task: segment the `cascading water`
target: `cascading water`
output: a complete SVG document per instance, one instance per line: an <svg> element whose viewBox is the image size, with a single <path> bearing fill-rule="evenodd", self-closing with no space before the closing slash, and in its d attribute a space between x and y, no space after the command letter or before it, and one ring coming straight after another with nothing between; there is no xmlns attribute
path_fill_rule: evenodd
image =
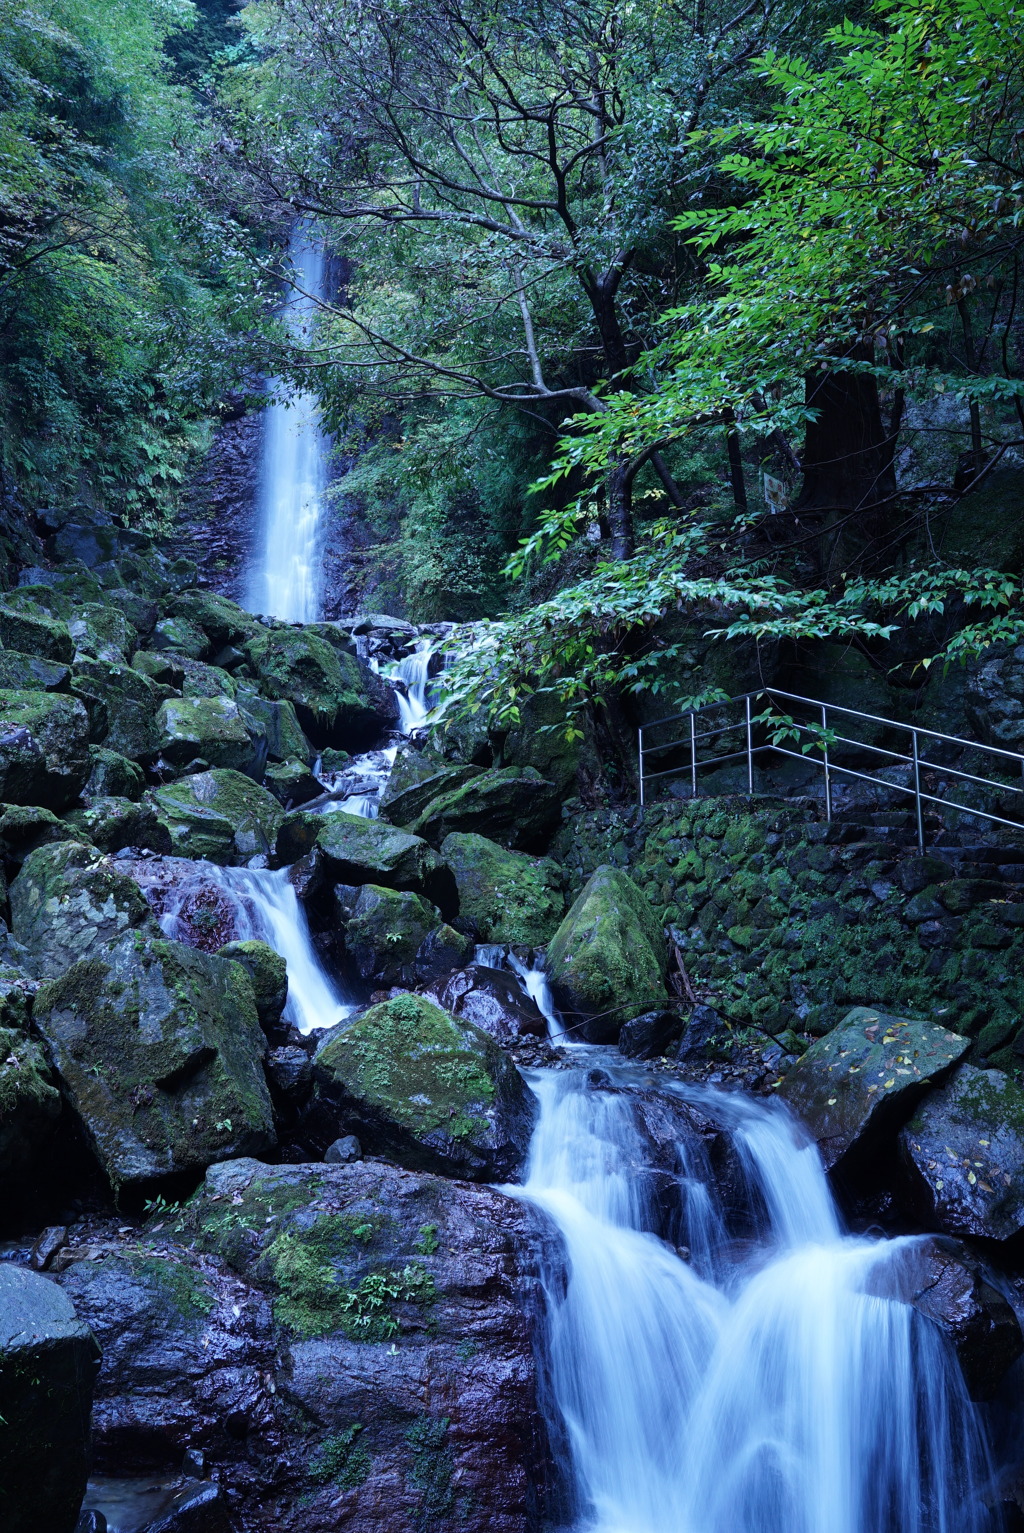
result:
<svg viewBox="0 0 1024 1533"><path fill-rule="evenodd" d="M309 391L300 391L271 405L265 413L259 504L261 532L259 561L251 572L248 604L252 611L288 621L313 622L320 616L321 579L320 558L322 501L326 484L327 440L322 428L317 397ZM319 300L325 295L325 257L322 249L311 242L307 229L296 225L289 252L297 280L285 307L289 329L298 337L308 336Z"/></svg>
<svg viewBox="0 0 1024 1533"><path fill-rule="evenodd" d="M277 871L222 867L211 864L203 864L203 882L216 887L230 908L235 940L259 939L274 948L286 961L288 976L288 997L283 1017L304 1034L339 1023L357 1008L341 996L320 963L314 949L306 916L284 869ZM161 926L169 936L188 940L180 925L181 898L166 901L160 917ZM187 897L187 884L181 886L180 897Z"/></svg>
<svg viewBox="0 0 1024 1533"><path fill-rule="evenodd" d="M416 649L393 665L390 674L404 683L404 688L397 688L396 693L400 717L400 728L403 734L410 735L424 726L430 711L429 690L429 671L433 650L429 640L418 645Z"/></svg>
<svg viewBox="0 0 1024 1533"><path fill-rule="evenodd" d="M954 1356L939 1332L904 1300L913 1290L914 1239L875 1241L844 1236L815 1148L777 1106L706 1092L689 1096L731 1133L758 1231L738 1259L700 1147L680 1145L678 1168L687 1262L657 1236L658 1216L645 1191L650 1155L636 1125L629 1092L589 1087L583 1071L536 1076L539 1111L525 1187L514 1191L546 1212L563 1237L566 1263L547 1283L550 1386L564 1424L578 1500L578 1525L596 1533L979 1533L990 1526L982 1500L988 1469L983 1438Z"/></svg>

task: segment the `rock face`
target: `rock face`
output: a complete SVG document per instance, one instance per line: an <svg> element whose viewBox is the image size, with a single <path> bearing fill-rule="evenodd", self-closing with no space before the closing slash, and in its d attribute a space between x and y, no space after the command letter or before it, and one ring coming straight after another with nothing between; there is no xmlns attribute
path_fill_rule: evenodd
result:
<svg viewBox="0 0 1024 1533"><path fill-rule="evenodd" d="M786 1076L778 1094L807 1126L819 1146L826 1169L845 1168L872 1149L904 1123L929 1085L943 1078L968 1051L969 1041L939 1026L857 1006L828 1034L814 1043Z"/></svg>
<svg viewBox="0 0 1024 1533"><path fill-rule="evenodd" d="M407 745L397 756L387 784L381 798L381 815L392 823L405 826L423 812L431 801L443 794L461 786L480 773L480 768L472 765L454 764L432 750L416 750Z"/></svg>
<svg viewBox="0 0 1024 1533"><path fill-rule="evenodd" d="M149 793L146 798L169 833L174 854L195 859L202 858L227 866L245 864L255 857L269 858L285 813L274 796L242 774L229 768L197 773Z"/></svg>
<svg viewBox="0 0 1024 1533"><path fill-rule="evenodd" d="M473 964L451 975L439 997L442 1008L477 1027L503 1044L524 1036L547 1037L547 1023L534 1001L526 995L510 973L483 965Z"/></svg>
<svg viewBox="0 0 1024 1533"><path fill-rule="evenodd" d="M648 903L627 874L606 865L594 873L561 924L548 950L548 973L555 1002L571 1027L579 1025L577 1034L591 1042L614 1043L624 1022L668 1001L664 977L666 961L665 938Z"/></svg>
<svg viewBox="0 0 1024 1533"><path fill-rule="evenodd" d="M61 694L36 691L0 690L0 799L15 804L35 804L61 810L79 796L89 775L89 719L81 702Z"/></svg>
<svg viewBox="0 0 1024 1533"><path fill-rule="evenodd" d="M216 956L230 959L241 964L250 977L260 1024L266 1032L272 1032L280 1021L288 996L287 964L285 959L265 942L253 938L230 942L219 949Z"/></svg>
<svg viewBox="0 0 1024 1533"><path fill-rule="evenodd" d="M101 955L123 938L137 931L142 936L158 936L158 929L138 885L118 869L116 863L93 848L74 841L43 845L29 854L11 888L12 931L25 949L31 972L44 979L63 975L74 962Z"/></svg>
<svg viewBox="0 0 1024 1533"><path fill-rule="evenodd" d="M452 833L476 833L513 847L530 847L552 826L557 812L557 795L554 787L533 767L514 767L484 771L433 799L409 825L410 830L438 846Z"/></svg>
<svg viewBox="0 0 1024 1533"><path fill-rule="evenodd" d="M33 1022L44 1039L72 1107L80 1119L113 1186L121 1187L199 1170L219 1159L267 1150L275 1143L271 1105L262 1067L263 1040L250 981L240 965L137 932L69 968L60 977L44 982L36 997Z"/></svg>
<svg viewBox="0 0 1024 1533"><path fill-rule="evenodd" d="M331 880L346 885L372 884L422 894L447 915L455 910L457 896L451 872L424 839L384 823L343 812L321 815L300 811L286 818L277 840L278 858L288 864L317 847Z"/></svg>
<svg viewBox="0 0 1024 1533"><path fill-rule="evenodd" d="M900 1136L900 1152L906 1175L909 1202L922 1221L949 1234L1009 1240L1024 1230L1024 1091L1003 1072L961 1065L945 1087L928 1095Z"/></svg>
<svg viewBox="0 0 1024 1533"><path fill-rule="evenodd" d="M86 1324L78 1318L70 1300L51 1281L4 1263L0 1268L0 1498L0 1518L6 1533L73 1533L86 1484L89 1458L89 1415L99 1354L95 1339Z"/></svg>
<svg viewBox="0 0 1024 1533"><path fill-rule="evenodd" d="M326 1145L341 1134L354 1133L360 1142L410 1168L429 1170L474 1180L509 1181L515 1176L527 1149L531 1116L528 1093L515 1067L490 1036L465 1021L457 1021L424 997L406 994L370 1008L354 1025L326 1039L313 1060L316 1093L310 1130Z"/></svg>
<svg viewBox="0 0 1024 1533"><path fill-rule="evenodd" d="M539 1232L528 1207L491 1190L377 1163L270 1167L249 1159L213 1169L185 1212L177 1237L167 1229L132 1239L129 1252L74 1262L59 1279L83 1317L95 1326L104 1354L93 1419L97 1466L176 1466L188 1448L204 1453L211 1474L232 1485L232 1525L240 1533L373 1533L458 1528L460 1533L528 1533L539 1524L547 1457L526 1299Z"/></svg>
<svg viewBox="0 0 1024 1533"><path fill-rule="evenodd" d="M1006 750L1019 751L1024 740L1024 646L1018 646L1009 653L992 659L986 659L971 669L967 685L966 706L968 717L984 741Z"/></svg>
<svg viewBox="0 0 1024 1533"><path fill-rule="evenodd" d="M460 917L474 926L481 942L542 947L553 937L565 913L562 869L550 858L532 858L509 851L483 836L466 833L452 833L441 843L440 854L454 874L458 890Z"/></svg>

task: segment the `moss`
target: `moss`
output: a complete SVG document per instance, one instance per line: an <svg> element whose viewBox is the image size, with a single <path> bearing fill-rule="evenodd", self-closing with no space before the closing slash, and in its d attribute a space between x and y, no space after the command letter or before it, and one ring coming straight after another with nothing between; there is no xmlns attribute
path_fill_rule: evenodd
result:
<svg viewBox="0 0 1024 1533"><path fill-rule="evenodd" d="M405 1437L412 1451L412 1462L408 1473L409 1483L419 1492L420 1500L418 1524L421 1529L427 1529L440 1519L448 1517L455 1510L454 1463L447 1441L450 1422L448 1417L434 1418L425 1415L406 1430Z"/></svg>
<svg viewBox="0 0 1024 1533"><path fill-rule="evenodd" d="M199 1322L208 1316L214 1308L214 1299L203 1283L201 1275L184 1263L170 1258L152 1256L135 1258L131 1264L139 1276L154 1285L172 1309L184 1319Z"/></svg>
<svg viewBox="0 0 1024 1533"><path fill-rule="evenodd" d="M309 1478L318 1485L333 1483L344 1489L354 1489L365 1483L372 1470L372 1458L358 1438L364 1429L361 1423L353 1423L342 1431L324 1439L312 1457L308 1471Z"/></svg>
<svg viewBox="0 0 1024 1533"><path fill-rule="evenodd" d="M400 1272L392 1270L366 1274L354 1289L340 1282L324 1246L304 1234L285 1231L278 1235L266 1252L266 1260L279 1292L274 1304L275 1318L306 1339L340 1330L351 1339L371 1343L395 1338L401 1327L393 1307L400 1303L430 1304L437 1295L432 1277L419 1263L407 1264Z"/></svg>
<svg viewBox="0 0 1024 1533"><path fill-rule="evenodd" d="M482 941L529 946L543 946L552 938L565 912L561 869L550 859L533 858L508 851L481 835L454 832L443 841L440 853L453 870L458 888L460 917L473 923Z"/></svg>

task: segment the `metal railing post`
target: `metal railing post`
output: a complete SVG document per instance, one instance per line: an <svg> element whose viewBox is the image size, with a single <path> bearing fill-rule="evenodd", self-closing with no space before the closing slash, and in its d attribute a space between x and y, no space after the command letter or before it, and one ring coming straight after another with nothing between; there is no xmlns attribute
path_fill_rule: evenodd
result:
<svg viewBox="0 0 1024 1533"><path fill-rule="evenodd" d="M753 790L752 732L750 695L745 698L747 754L748 776L748 793L752 796Z"/></svg>
<svg viewBox="0 0 1024 1533"><path fill-rule="evenodd" d="M643 725L638 728L638 759L639 781L639 801L641 808L645 803L644 789L644 760L643 737Z"/></svg>
<svg viewBox="0 0 1024 1533"><path fill-rule="evenodd" d="M827 821L831 822L832 812L831 776L827 740L827 705L821 704L821 717L823 733L823 745L826 811Z"/></svg>
<svg viewBox="0 0 1024 1533"><path fill-rule="evenodd" d="M917 831L919 850L923 852L925 847L922 804L920 786L920 766L918 736L916 729L912 729L912 748L914 787Z"/></svg>
<svg viewBox="0 0 1024 1533"><path fill-rule="evenodd" d="M695 800L697 794L697 778L696 743L695 712L690 711L690 736L691 766L692 796Z"/></svg>

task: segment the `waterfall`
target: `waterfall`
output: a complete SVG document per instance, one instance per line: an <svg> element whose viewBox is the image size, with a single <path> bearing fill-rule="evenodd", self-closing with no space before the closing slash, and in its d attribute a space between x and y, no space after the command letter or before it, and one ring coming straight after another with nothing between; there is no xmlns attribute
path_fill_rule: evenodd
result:
<svg viewBox="0 0 1024 1533"><path fill-rule="evenodd" d="M429 641L422 641L412 653L395 663L390 669L391 678L400 678L405 684L405 689L397 688L396 693L400 717L400 728L403 734L410 735L425 725L430 709L430 703L428 699L429 669L433 651Z"/></svg>
<svg viewBox="0 0 1024 1533"><path fill-rule="evenodd" d="M285 959L288 973L288 997L283 1016L304 1034L339 1023L357 1008L343 997L325 971L314 949L306 915L288 878L288 869L273 871L224 867L203 863L202 882L216 889L229 908L234 940L263 940ZM182 920L182 908L191 887L186 879L180 882L177 898L164 899L160 915L161 928L172 938L189 941L187 922Z"/></svg>
<svg viewBox="0 0 1024 1533"><path fill-rule="evenodd" d="M532 1082L541 1107L524 1188L508 1189L544 1210L563 1236L566 1266L546 1278L551 1391L561 1416L579 1504L579 1525L595 1533L978 1533L989 1524L982 1499L988 1467L982 1432L947 1340L907 1303L916 1240L872 1240L844 1236L815 1148L778 1106L706 1092L681 1093L728 1129L741 1167L757 1236L740 1243L731 1239L698 1136L679 1146L678 1175L687 1261L656 1235L659 1218L647 1191L651 1154L640 1133L629 1092L588 1087L584 1071L539 1074Z"/></svg>
<svg viewBox="0 0 1024 1533"><path fill-rule="evenodd" d="M299 390L286 400L279 400L266 409L259 495L260 552L250 576L248 604L252 611L289 621L314 622L320 615L321 574L320 557L322 499L326 483L327 440L321 426L319 405L314 393ZM316 312L316 300L326 295L324 251L310 241L307 229L297 224L290 243L290 256L297 280L286 305L286 319L292 334L301 339L308 338ZM275 379L270 388L280 390Z"/></svg>

